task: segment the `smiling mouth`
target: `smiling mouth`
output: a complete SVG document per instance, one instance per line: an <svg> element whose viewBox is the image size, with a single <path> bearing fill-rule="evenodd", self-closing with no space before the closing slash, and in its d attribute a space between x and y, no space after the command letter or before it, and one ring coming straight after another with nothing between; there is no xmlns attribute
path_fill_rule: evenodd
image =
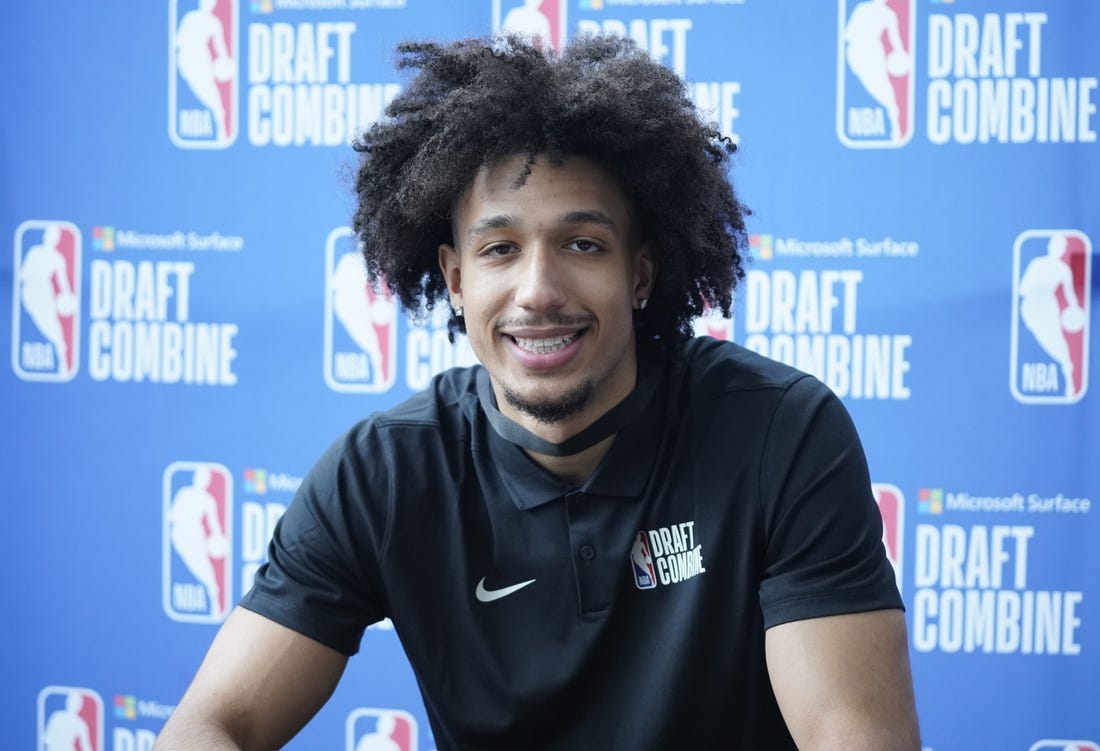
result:
<svg viewBox="0 0 1100 751"><path fill-rule="evenodd" d="M511 337L520 349L536 354L548 354L560 350L564 348L581 336L584 330L580 330L568 335L545 338L527 338Z"/></svg>

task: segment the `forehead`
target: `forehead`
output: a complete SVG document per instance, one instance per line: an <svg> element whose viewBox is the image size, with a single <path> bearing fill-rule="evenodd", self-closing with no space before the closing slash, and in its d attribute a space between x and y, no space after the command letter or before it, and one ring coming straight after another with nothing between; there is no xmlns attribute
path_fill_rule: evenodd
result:
<svg viewBox="0 0 1100 751"><path fill-rule="evenodd" d="M454 215L457 240L460 231L496 216L508 217L511 224L541 225L560 217L588 212L599 212L611 218L617 231L627 235L633 231L633 214L630 200L614 175L593 161L582 157L570 157L556 164L542 155L529 167L525 156L517 155L481 167L456 203Z"/></svg>

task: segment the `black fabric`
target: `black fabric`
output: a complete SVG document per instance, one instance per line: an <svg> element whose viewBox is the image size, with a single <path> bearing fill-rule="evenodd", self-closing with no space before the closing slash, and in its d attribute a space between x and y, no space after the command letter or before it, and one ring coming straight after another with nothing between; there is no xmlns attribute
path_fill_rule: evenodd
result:
<svg viewBox="0 0 1100 751"><path fill-rule="evenodd" d="M348 654L355 652L367 624L391 617L421 686L438 749L794 748L776 705L764 663L764 630L781 622L902 606L881 542L882 528L858 437L841 402L817 380L728 343L702 338L689 342L663 365L655 404L620 431L594 476L579 488L550 475L490 427L475 392L478 368L450 370L405 404L358 424L317 462L278 526L265 564L242 605ZM474 596L481 579L490 591L533 580L521 589L487 603Z"/></svg>

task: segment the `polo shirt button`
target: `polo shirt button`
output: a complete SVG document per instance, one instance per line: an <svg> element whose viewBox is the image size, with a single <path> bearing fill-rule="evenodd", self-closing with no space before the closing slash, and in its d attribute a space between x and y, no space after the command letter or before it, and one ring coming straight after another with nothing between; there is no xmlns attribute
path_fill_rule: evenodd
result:
<svg viewBox="0 0 1100 751"><path fill-rule="evenodd" d="M580 555L584 560L589 561L595 558L596 552L594 548L590 545L583 545L580 549Z"/></svg>

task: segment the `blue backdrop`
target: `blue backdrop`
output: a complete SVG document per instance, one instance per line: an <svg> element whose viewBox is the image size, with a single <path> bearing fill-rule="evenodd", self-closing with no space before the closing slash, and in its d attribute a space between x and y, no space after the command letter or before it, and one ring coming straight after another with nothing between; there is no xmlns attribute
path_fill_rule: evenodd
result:
<svg viewBox="0 0 1100 751"><path fill-rule="evenodd" d="M147 749L186 686L225 613L248 586L275 522L315 457L351 423L422 388L434 372L473 360L467 346L447 343L444 320L409 321L388 296L365 291L347 224L352 213L350 136L374 119L405 82L391 67L398 40L486 33L503 26L545 35L551 45L588 30L629 35L687 80L694 100L741 148L733 178L750 207L753 260L733 321L706 318L698 331L735 340L819 375L845 400L864 439L907 612L924 746L936 750L1100 751L1100 593L1098 403L1089 365L1097 346L1092 244L1100 238L1099 4L1074 0L545 0L525 10L520 0L171 0L94 3L19 3L4 9L0 40L4 116L0 118L0 230L12 245L0 257L11 366L0 371L6 540L0 551L9 606L0 633L7 656L0 680L9 747L90 751ZM290 746L295 749L435 748L416 686L393 629L375 627L328 705Z"/></svg>

